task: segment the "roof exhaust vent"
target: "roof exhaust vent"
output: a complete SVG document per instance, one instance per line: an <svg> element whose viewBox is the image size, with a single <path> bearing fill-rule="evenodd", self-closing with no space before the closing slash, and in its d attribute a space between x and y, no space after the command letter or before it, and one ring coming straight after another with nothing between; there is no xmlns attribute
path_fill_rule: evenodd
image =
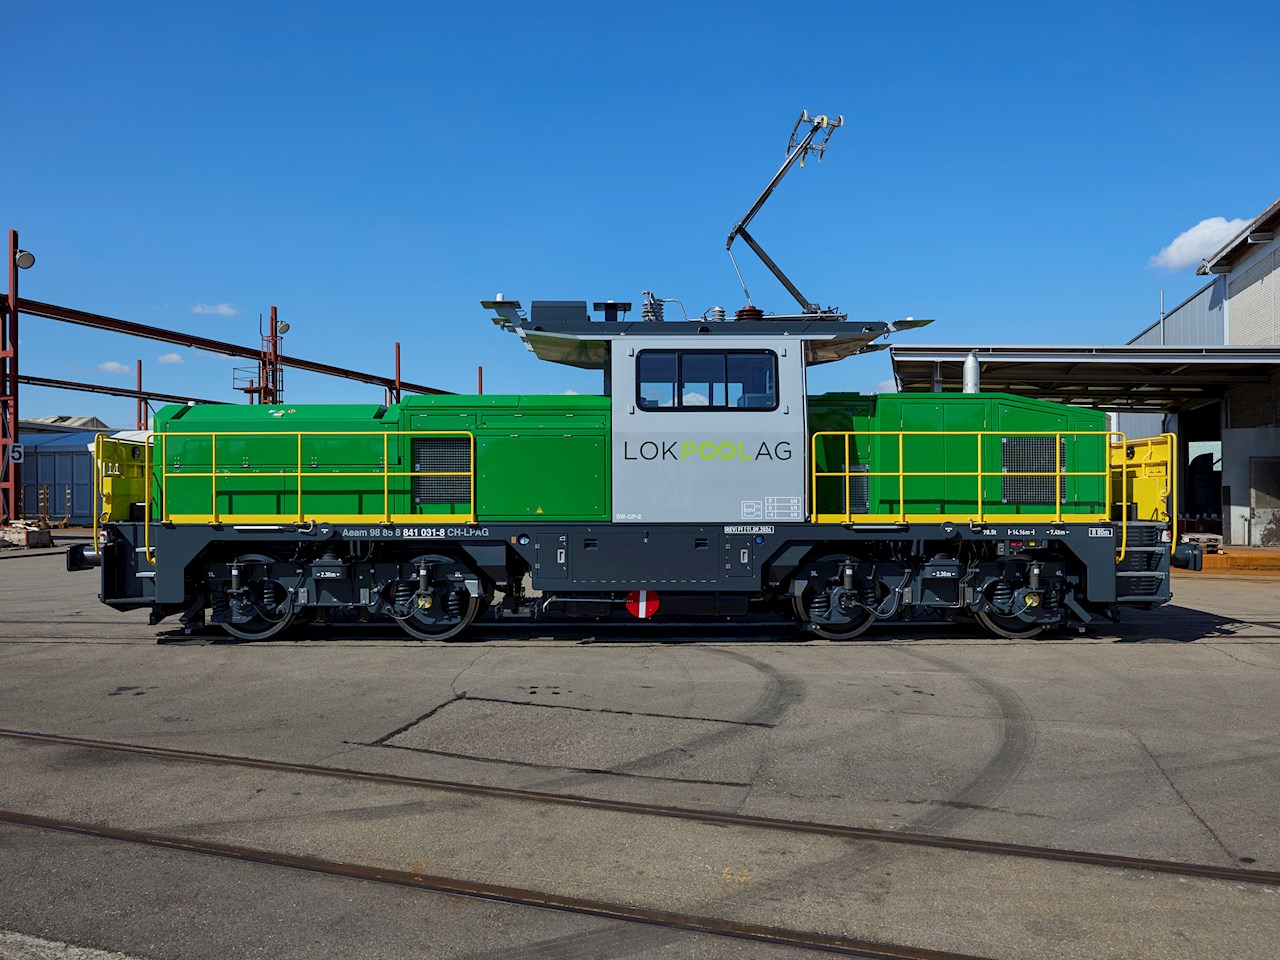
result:
<svg viewBox="0 0 1280 960"><path fill-rule="evenodd" d="M616 302L612 300L608 300L603 302L593 302L593 308L594 312L604 312L604 322L619 322L619 311L624 315L632 309L632 304L629 302Z"/></svg>
<svg viewBox="0 0 1280 960"><path fill-rule="evenodd" d="M976 394L980 392L980 365L975 351L971 351L966 357L963 364L962 377L962 389L965 394Z"/></svg>

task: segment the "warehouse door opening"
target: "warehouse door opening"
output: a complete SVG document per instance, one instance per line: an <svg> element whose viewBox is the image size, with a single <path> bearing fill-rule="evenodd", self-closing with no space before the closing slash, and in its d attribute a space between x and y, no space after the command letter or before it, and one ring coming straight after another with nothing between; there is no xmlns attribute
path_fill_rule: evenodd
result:
<svg viewBox="0 0 1280 960"><path fill-rule="evenodd" d="M1280 547L1280 458L1250 458L1251 483L1250 504L1250 545L1262 547Z"/></svg>

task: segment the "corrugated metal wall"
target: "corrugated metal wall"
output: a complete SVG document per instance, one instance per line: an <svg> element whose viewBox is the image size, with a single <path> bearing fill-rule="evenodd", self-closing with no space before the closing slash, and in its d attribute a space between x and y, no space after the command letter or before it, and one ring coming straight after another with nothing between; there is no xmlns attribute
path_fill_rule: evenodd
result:
<svg viewBox="0 0 1280 960"><path fill-rule="evenodd" d="M80 526L92 523L93 501L93 456L89 448L96 434L88 432L71 434L27 434L20 437L26 450L20 476L22 487L22 510L25 517L34 518L41 513L41 487L47 488L47 515L50 520L61 520L70 513L69 521Z"/></svg>
<svg viewBox="0 0 1280 960"><path fill-rule="evenodd" d="M1127 439L1139 439L1160 436L1164 431L1164 413L1126 413L1122 412L1117 415L1116 428L1125 435Z"/></svg>
<svg viewBox="0 0 1280 960"><path fill-rule="evenodd" d="M1225 277L1219 276L1181 304L1169 311L1164 318L1163 342L1160 322L1156 323L1131 340L1130 344L1147 346L1164 344L1174 346L1208 346L1225 344L1224 301L1226 293Z"/></svg>

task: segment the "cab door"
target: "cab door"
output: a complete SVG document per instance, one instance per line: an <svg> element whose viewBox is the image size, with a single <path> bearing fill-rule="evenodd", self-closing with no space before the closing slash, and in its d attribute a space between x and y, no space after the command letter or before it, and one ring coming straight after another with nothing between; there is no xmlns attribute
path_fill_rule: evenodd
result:
<svg viewBox="0 0 1280 960"><path fill-rule="evenodd" d="M798 342L780 343L775 338L733 337L642 337L613 341L613 520L626 523L679 522L759 525L805 521L805 413L802 345Z"/></svg>

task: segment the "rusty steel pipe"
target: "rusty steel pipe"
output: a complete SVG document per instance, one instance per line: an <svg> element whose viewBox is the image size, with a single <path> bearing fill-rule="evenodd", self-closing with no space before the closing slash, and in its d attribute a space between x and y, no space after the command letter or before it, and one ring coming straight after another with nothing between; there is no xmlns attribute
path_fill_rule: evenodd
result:
<svg viewBox="0 0 1280 960"><path fill-rule="evenodd" d="M238 358L261 361L262 351L241 345L105 316L49 303L20 299L14 295L18 308L30 315L177 345ZM281 355L280 359L294 369L352 380L386 388L394 387L395 382L392 378L353 370L315 361ZM447 394L451 392L421 384L402 382L399 386L412 392L426 394Z"/></svg>

